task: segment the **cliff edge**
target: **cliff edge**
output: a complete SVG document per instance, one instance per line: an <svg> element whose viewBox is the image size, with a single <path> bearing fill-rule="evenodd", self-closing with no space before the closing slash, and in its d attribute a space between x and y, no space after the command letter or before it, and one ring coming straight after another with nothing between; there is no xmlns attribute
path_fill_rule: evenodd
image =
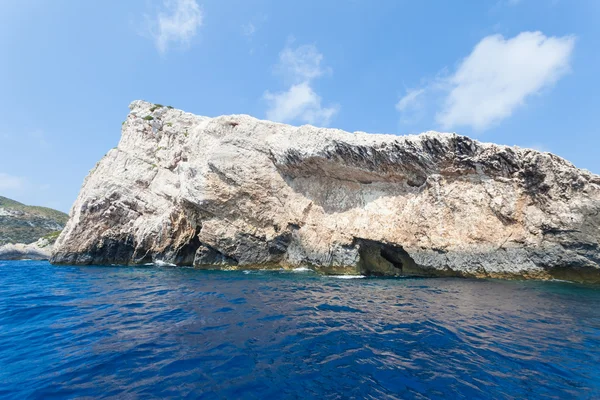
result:
<svg viewBox="0 0 600 400"><path fill-rule="evenodd" d="M455 134L429 132L418 135L399 136L346 132L309 126L295 127L239 115L208 118L141 101L132 102L119 145L107 153L88 176L71 211L69 221L55 245L52 263L85 264L138 264L161 262L205 268L237 269L310 267L322 272L395 276L403 274L488 277L563 278L581 281L600 281L600 177L578 168L554 155L533 150L483 143Z"/></svg>

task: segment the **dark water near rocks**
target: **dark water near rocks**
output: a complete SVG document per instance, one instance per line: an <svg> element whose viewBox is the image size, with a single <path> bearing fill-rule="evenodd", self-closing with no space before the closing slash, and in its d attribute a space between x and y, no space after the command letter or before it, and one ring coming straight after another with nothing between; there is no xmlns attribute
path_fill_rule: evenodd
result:
<svg viewBox="0 0 600 400"><path fill-rule="evenodd" d="M600 398L600 289L567 283L483 281L459 279L342 279L318 276L308 272L209 272L178 268L53 267L43 262L0 262L0 398L207 398L275 398Z"/></svg>

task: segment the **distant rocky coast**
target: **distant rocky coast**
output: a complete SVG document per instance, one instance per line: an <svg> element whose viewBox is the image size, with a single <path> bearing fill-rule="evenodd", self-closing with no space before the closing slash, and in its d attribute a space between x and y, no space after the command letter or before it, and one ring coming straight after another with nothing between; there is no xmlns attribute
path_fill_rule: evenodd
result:
<svg viewBox="0 0 600 400"><path fill-rule="evenodd" d="M47 260L51 257L53 245L68 219L68 214L49 208L36 206L29 206L8 198L0 196L0 260L17 260L24 259Z"/></svg>

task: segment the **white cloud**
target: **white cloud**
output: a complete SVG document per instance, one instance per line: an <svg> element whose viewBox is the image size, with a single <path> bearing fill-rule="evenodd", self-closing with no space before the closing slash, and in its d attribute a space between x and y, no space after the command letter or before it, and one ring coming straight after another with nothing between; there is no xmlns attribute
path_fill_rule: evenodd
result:
<svg viewBox="0 0 600 400"><path fill-rule="evenodd" d="M266 115L268 119L275 121L291 121L298 120L310 124L319 124L327 126L332 118L337 112L339 108L338 106L326 107L322 107L321 102L321 97L313 91L308 82L304 82L299 84L294 85L287 91L274 94L268 91L265 93L264 97L270 105Z"/></svg>
<svg viewBox="0 0 600 400"><path fill-rule="evenodd" d="M463 60L455 73L444 82L450 87L442 109L436 116L436 120L445 129L461 126L470 126L476 130L483 130L511 115L517 107L523 105L528 96L538 93L543 89L551 86L569 70L569 61L576 40L573 36L557 37L547 37L540 32L524 32L511 39L505 39L500 35L492 35L484 38L477 44L471 54Z"/></svg>
<svg viewBox="0 0 600 400"><path fill-rule="evenodd" d="M182 46L189 46L192 39L196 34L198 29L203 24L203 11L195 0L164 0L165 12L160 12L152 22L152 27L151 31L157 47L160 53L165 53L171 43L178 44Z"/></svg>
<svg viewBox="0 0 600 400"><path fill-rule="evenodd" d="M323 56L314 45L304 45L293 49L288 45L279 53L279 61L275 68L276 72L282 75L287 82L291 84L288 90L277 93L265 92L263 97L269 105L266 115L268 119L280 122L292 122L297 121L317 125L327 126L340 107L337 105L323 106L321 97L315 92L312 86L312 81L327 73L331 73L331 69L322 67Z"/></svg>
<svg viewBox="0 0 600 400"><path fill-rule="evenodd" d="M14 176L4 173L0 172L0 190L4 191L9 190L17 190L22 189L25 185L25 180L22 178Z"/></svg>
<svg viewBox="0 0 600 400"><path fill-rule="evenodd" d="M445 130L466 125L480 132L509 117L520 106L524 105L527 99L551 87L570 70L570 59L575 43L575 36L547 37L542 32L523 32L513 38L507 39L500 35L491 35L482 39L467 57L460 62L454 73L450 73L444 68L436 78L431 80L420 88L408 90L405 96L396 103L396 108L402 115L401 122L417 122L434 104L439 108L434 120Z"/></svg>

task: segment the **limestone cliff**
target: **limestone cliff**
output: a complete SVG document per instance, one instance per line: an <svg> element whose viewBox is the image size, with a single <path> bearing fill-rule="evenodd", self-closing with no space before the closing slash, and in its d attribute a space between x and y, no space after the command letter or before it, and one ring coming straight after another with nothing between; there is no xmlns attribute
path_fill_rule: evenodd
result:
<svg viewBox="0 0 600 400"><path fill-rule="evenodd" d="M70 214L70 219L57 242L52 262L82 264L137 264L159 261L202 268L259 268L308 266L326 273L357 273L381 275L441 275L552 278L600 281L600 215L600 177L578 168L554 155L533 150L481 143L460 135L429 132L419 135L400 136L352 133L309 126L294 127L239 115L208 118L136 100L125 122L120 143L104 157L86 179Z"/></svg>

